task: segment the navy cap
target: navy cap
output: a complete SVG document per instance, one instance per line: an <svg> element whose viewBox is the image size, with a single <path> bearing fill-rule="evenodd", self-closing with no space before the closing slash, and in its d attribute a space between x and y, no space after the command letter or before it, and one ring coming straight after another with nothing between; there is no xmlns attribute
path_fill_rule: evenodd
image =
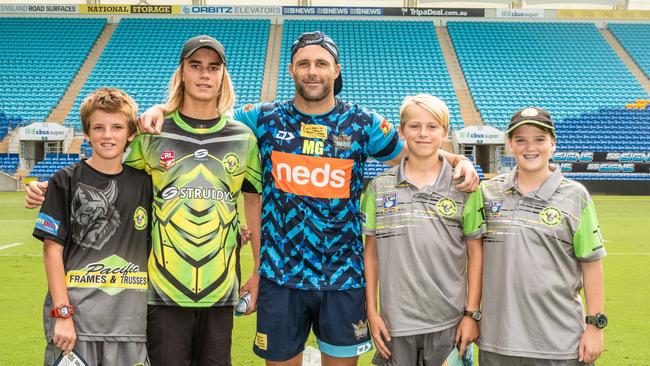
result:
<svg viewBox="0 0 650 366"><path fill-rule="evenodd" d="M336 63L339 64L339 49L336 43L332 39L332 38L320 31L313 31L311 32L304 32L294 41L291 47L291 59L292 61L296 52L301 48L311 45L319 45L330 53L334 58ZM334 83L334 94L337 95L341 92L343 86L342 75L339 71L339 75Z"/></svg>

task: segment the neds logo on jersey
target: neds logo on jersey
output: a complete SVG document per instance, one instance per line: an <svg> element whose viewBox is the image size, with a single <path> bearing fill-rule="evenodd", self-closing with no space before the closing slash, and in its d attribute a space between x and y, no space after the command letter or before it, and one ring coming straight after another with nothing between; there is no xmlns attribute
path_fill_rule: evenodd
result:
<svg viewBox="0 0 650 366"><path fill-rule="evenodd" d="M350 182L354 160L345 159L318 157L285 153L273 150L271 157L276 188L288 193L319 198L350 198Z"/></svg>

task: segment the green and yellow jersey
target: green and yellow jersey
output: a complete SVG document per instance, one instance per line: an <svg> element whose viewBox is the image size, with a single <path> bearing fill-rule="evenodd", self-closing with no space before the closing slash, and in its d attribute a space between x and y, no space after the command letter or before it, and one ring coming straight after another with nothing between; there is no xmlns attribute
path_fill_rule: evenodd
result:
<svg viewBox="0 0 650 366"><path fill-rule="evenodd" d="M149 305L171 305L185 307L207 307L233 305L238 300L239 281L238 274L239 260L239 222L237 212L237 200L242 192L257 193L261 192L261 177L257 141L249 128L239 122L223 117L214 124L182 116L178 111L166 117L161 135L139 135L129 147L125 163L133 167L145 170L151 177L153 184L152 247L148 262L149 278L150 282L148 300Z"/></svg>

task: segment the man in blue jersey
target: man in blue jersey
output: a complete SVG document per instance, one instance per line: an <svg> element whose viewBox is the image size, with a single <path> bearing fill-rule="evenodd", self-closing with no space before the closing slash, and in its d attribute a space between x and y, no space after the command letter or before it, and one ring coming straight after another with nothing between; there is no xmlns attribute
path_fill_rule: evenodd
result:
<svg viewBox="0 0 650 366"><path fill-rule="evenodd" d="M264 185L262 195L262 239L259 278L254 278L243 286L242 291L251 291L253 307L257 306L258 312L254 351L270 365L300 365L305 342L311 329L315 332L322 354L322 365L356 365L358 356L373 349L366 319L363 270L363 250L359 212L364 166L368 156L394 166L406 152L394 128L385 118L370 110L335 98L342 87L338 48L332 39L321 32L308 32L299 36L292 46L289 72L296 86L294 100L245 105L234 112L235 119L248 125L257 137L261 156ZM478 178L470 162L458 155L446 154L447 159L457 167L456 177L464 176L465 180L459 188L468 192L476 189ZM158 133L163 111L157 106L140 117L143 132Z"/></svg>

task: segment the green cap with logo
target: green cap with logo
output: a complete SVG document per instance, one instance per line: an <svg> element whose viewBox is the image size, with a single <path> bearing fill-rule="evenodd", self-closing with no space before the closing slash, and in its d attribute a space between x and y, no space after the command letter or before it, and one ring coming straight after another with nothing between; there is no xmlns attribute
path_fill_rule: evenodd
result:
<svg viewBox="0 0 650 366"><path fill-rule="evenodd" d="M549 112L541 108L535 107L527 107L516 112L511 118L506 134L508 135L521 125L530 124L535 125L544 129L549 130L554 137L556 136L554 124L552 120Z"/></svg>

